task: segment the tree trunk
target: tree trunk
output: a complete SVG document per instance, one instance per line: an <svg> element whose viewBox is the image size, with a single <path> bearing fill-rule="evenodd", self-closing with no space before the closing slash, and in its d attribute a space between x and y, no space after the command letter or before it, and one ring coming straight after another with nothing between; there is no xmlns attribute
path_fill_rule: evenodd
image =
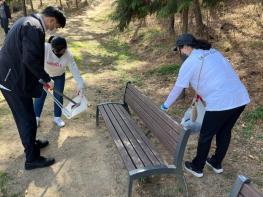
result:
<svg viewBox="0 0 263 197"><path fill-rule="evenodd" d="M23 0L22 0L21 4L22 2L23 12L24 16L27 16L27 13L26 2L27 1Z"/></svg>
<svg viewBox="0 0 263 197"><path fill-rule="evenodd" d="M182 15L182 33L187 33L188 31L188 18L189 8L188 7L184 9L183 8Z"/></svg>
<svg viewBox="0 0 263 197"><path fill-rule="evenodd" d="M40 7L44 6L43 5L43 4L42 0L40 0Z"/></svg>
<svg viewBox="0 0 263 197"><path fill-rule="evenodd" d="M130 43L136 42L138 38L138 33L140 28L141 28L144 21L144 19L140 19L139 23L134 32L130 41Z"/></svg>
<svg viewBox="0 0 263 197"><path fill-rule="evenodd" d="M32 0L30 0L30 3L32 12L34 12L34 9Z"/></svg>
<svg viewBox="0 0 263 197"><path fill-rule="evenodd" d="M77 10L79 6L78 5L78 0L75 0L76 6Z"/></svg>
<svg viewBox="0 0 263 197"><path fill-rule="evenodd" d="M62 4L62 0L59 0L60 6L62 8L63 8Z"/></svg>
<svg viewBox="0 0 263 197"><path fill-rule="evenodd" d="M174 36L175 34L174 24L175 22L174 14L172 14L168 19L168 34L169 32L170 36Z"/></svg>
<svg viewBox="0 0 263 197"><path fill-rule="evenodd" d="M200 6L200 4L199 0L193 0L193 5L195 17L197 30L197 34L200 34L198 35L203 36L204 26L203 22L202 17Z"/></svg>

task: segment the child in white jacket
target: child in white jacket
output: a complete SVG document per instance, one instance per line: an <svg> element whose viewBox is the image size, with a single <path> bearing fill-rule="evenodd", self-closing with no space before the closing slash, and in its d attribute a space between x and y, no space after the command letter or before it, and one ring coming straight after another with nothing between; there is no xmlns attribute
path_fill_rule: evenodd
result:
<svg viewBox="0 0 263 197"><path fill-rule="evenodd" d="M83 96L84 83L73 57L68 48L65 38L61 37L56 37L52 36L46 44L45 42L45 71L49 74L51 78L54 82L54 89L62 93L63 93L65 84L65 75L66 67L68 67L77 83L77 93ZM37 124L39 127L39 123L41 114L47 93L43 90L41 98L36 98L34 102L34 108L36 116ZM65 122L61 118L62 112L58 105L54 102L54 121L57 126L61 127L65 126ZM59 95L54 92L54 96L59 102L63 104L63 97Z"/></svg>

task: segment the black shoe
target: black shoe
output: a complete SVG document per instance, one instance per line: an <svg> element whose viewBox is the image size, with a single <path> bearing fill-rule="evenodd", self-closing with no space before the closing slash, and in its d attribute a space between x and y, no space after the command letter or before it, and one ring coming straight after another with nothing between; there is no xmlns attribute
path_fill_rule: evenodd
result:
<svg viewBox="0 0 263 197"><path fill-rule="evenodd" d="M192 163L188 161L186 161L185 164L185 169L189 172L195 176L199 178L202 177L203 177L203 171L202 170L198 170L194 169Z"/></svg>
<svg viewBox="0 0 263 197"><path fill-rule="evenodd" d="M223 172L223 169L221 165L219 164L215 165L212 160L211 158L207 158L206 162L206 166L207 165L212 168L215 173L219 174Z"/></svg>
<svg viewBox="0 0 263 197"><path fill-rule="evenodd" d="M40 149L44 148L44 147L48 146L49 142L48 140L36 140L36 142L35 142L37 147Z"/></svg>
<svg viewBox="0 0 263 197"><path fill-rule="evenodd" d="M27 170L31 170L37 168L42 168L47 167L55 163L55 159L53 158L47 158L40 156L39 157L39 158L31 162L25 162L25 169Z"/></svg>

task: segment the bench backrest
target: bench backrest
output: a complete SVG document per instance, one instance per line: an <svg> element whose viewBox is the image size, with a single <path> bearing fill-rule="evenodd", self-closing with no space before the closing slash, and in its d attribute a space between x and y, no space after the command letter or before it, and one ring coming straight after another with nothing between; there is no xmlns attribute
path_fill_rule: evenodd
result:
<svg viewBox="0 0 263 197"><path fill-rule="evenodd" d="M139 117L144 123L147 127L159 140L167 149L171 153L172 153L176 162L179 160L181 163L185 148L190 132L184 130L179 123L174 120L153 103L149 98L145 96L137 89L130 83L127 83L124 96L124 103L128 105ZM183 146L183 148L180 147Z"/></svg>
<svg viewBox="0 0 263 197"><path fill-rule="evenodd" d="M250 183L250 179L244 176L240 175L239 175L236 180L232 188L232 190L229 196L230 197L263 197L263 194L261 193L253 187Z"/></svg>

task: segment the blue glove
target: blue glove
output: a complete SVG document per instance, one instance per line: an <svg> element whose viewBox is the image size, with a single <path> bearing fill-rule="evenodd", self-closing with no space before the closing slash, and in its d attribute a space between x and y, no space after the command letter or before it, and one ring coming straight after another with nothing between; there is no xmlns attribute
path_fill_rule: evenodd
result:
<svg viewBox="0 0 263 197"><path fill-rule="evenodd" d="M168 110L168 109L163 103L160 107L161 110L167 112Z"/></svg>

